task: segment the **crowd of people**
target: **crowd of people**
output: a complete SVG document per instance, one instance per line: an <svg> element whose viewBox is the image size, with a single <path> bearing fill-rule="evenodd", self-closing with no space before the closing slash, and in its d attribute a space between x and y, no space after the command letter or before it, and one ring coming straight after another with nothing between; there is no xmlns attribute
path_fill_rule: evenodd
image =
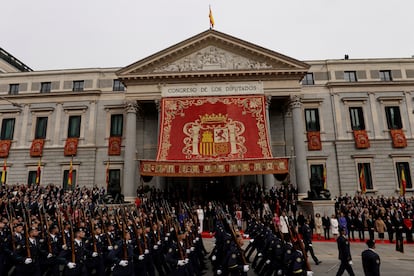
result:
<svg viewBox="0 0 414 276"><path fill-rule="evenodd" d="M251 268L259 275L307 275L309 270L308 251L317 266L321 263L313 250L312 238L325 239L337 238L338 244L342 236L352 241L356 239L373 241L376 236L383 241L387 232L390 242L396 242L397 250L403 252L403 238L412 243L413 198L357 195L351 197L347 195L335 198L335 214L304 215L297 207L297 192L290 184L265 191L259 184L251 183L244 186L238 201L233 197L227 202L204 201L185 201L176 197L170 198L167 193L152 189L148 192L138 194L136 202L120 204L105 204L106 190L97 187L66 190L53 185L42 186L4 185L0 187L0 275L24 275L28 273L36 275L203 275L206 271L206 262L210 260L214 275L246 275ZM204 246L202 236L203 231L215 236L215 246L209 255ZM249 241L246 250L242 249L247 237Z"/></svg>

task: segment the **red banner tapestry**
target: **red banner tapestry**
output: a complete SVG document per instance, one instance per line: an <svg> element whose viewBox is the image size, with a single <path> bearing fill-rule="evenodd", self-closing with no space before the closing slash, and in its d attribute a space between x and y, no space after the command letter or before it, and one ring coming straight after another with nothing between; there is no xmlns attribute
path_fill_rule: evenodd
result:
<svg viewBox="0 0 414 276"><path fill-rule="evenodd" d="M355 130L353 131L355 143L356 148L361 149L369 148L370 147L370 143L366 130Z"/></svg>
<svg viewBox="0 0 414 276"><path fill-rule="evenodd" d="M32 144L30 150L30 156L33 157L41 157L42 155L43 148L44 144L44 139L34 139L32 142Z"/></svg>
<svg viewBox="0 0 414 276"><path fill-rule="evenodd" d="M11 140L0 140L0 158L4 158L8 157L10 148L11 146Z"/></svg>
<svg viewBox="0 0 414 276"><path fill-rule="evenodd" d="M390 131L393 143L393 147L396 148L403 148L407 147L407 141L404 133L402 129L391 129Z"/></svg>
<svg viewBox="0 0 414 276"><path fill-rule="evenodd" d="M121 153L121 145L122 137L111 137L109 138L108 147L108 155L112 156L116 155L120 155Z"/></svg>
<svg viewBox="0 0 414 276"><path fill-rule="evenodd" d="M309 131L308 133L307 131L308 149L309 150L321 150L322 148L322 146L320 136L320 132L318 131Z"/></svg>
<svg viewBox="0 0 414 276"><path fill-rule="evenodd" d="M75 156L77 153L78 142L78 138L67 138L66 141L64 151L64 155L67 156Z"/></svg>
<svg viewBox="0 0 414 276"><path fill-rule="evenodd" d="M163 98L161 105L161 117L157 161L141 161L141 175L200 176L235 175L244 174L268 174L287 173L287 159L279 159L286 165L286 169L282 169L283 166L273 159L268 138L268 127L266 117L265 96L241 96L192 97L178 98Z"/></svg>
<svg viewBox="0 0 414 276"><path fill-rule="evenodd" d="M144 176L148 175L157 176L198 176L203 177L218 176L241 175L270 174L284 174L288 173L288 158L280 158L278 159L239 160L214 162L199 162L195 161L191 162L183 161L141 161L140 165L141 175Z"/></svg>
<svg viewBox="0 0 414 276"><path fill-rule="evenodd" d="M265 111L265 98L261 96L247 96L239 97L232 97L162 98L162 115L160 127L160 136L157 160L229 160L251 158L267 158L271 157Z"/></svg>

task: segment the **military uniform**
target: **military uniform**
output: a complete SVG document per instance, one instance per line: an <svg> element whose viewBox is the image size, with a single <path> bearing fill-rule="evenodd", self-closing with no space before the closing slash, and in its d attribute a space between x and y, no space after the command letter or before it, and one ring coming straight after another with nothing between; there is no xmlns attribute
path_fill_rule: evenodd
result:
<svg viewBox="0 0 414 276"><path fill-rule="evenodd" d="M340 266L336 275L338 276L342 275L345 270L347 271L350 276L354 276L355 275L352 268L351 263L352 265L352 259L350 249L350 245L348 239L343 235L344 233L344 229L341 229L341 235L338 237L337 242L338 249L339 255L339 260L341 261Z"/></svg>
<svg viewBox="0 0 414 276"><path fill-rule="evenodd" d="M129 276L134 275L133 258L132 260L133 252L133 247L132 241L120 240L115 244L113 249L108 255L108 259L110 259L113 264L113 269L112 276Z"/></svg>
<svg viewBox="0 0 414 276"><path fill-rule="evenodd" d="M380 276L380 258L378 254L371 248L368 248L362 252L362 263L365 276Z"/></svg>

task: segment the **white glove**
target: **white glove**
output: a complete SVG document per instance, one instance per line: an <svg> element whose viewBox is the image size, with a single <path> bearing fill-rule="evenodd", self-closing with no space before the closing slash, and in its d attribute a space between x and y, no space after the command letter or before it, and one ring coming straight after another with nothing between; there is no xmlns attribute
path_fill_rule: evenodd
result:
<svg viewBox="0 0 414 276"><path fill-rule="evenodd" d="M160 239L157 243L159 245L163 244L162 243Z"/></svg>
<svg viewBox="0 0 414 276"><path fill-rule="evenodd" d="M190 250L190 251L194 251L195 249L195 247L191 247Z"/></svg>
<svg viewBox="0 0 414 276"><path fill-rule="evenodd" d="M158 245L154 245L153 248L155 250L159 249L158 248Z"/></svg>
<svg viewBox="0 0 414 276"><path fill-rule="evenodd" d="M254 241L254 239L250 239L250 242L253 243Z"/></svg>
<svg viewBox="0 0 414 276"><path fill-rule="evenodd" d="M139 255L138 259L141 260L143 260L145 256L143 255Z"/></svg>
<svg viewBox="0 0 414 276"><path fill-rule="evenodd" d="M270 264L271 261L268 259L266 262L266 264Z"/></svg>
<svg viewBox="0 0 414 276"><path fill-rule="evenodd" d="M108 246L107 249L110 250L108 251L113 250L113 246Z"/></svg>
<svg viewBox="0 0 414 276"><path fill-rule="evenodd" d="M70 262L67 264L67 267L70 269L72 269L76 267L76 263Z"/></svg>
<svg viewBox="0 0 414 276"><path fill-rule="evenodd" d="M185 265L185 261L183 260L178 260L178 261L177 265L180 266L184 266Z"/></svg>
<svg viewBox="0 0 414 276"><path fill-rule="evenodd" d="M262 257L264 255L262 253L258 253L258 257Z"/></svg>
<svg viewBox="0 0 414 276"><path fill-rule="evenodd" d="M53 256L52 253L48 253L47 257L48 259L52 257Z"/></svg>
<svg viewBox="0 0 414 276"><path fill-rule="evenodd" d="M169 231L167 234L166 232L166 236L169 237L170 235Z"/></svg>
<svg viewBox="0 0 414 276"><path fill-rule="evenodd" d="M128 266L128 261L126 260L121 260L119 263L119 265L124 267Z"/></svg>
<svg viewBox="0 0 414 276"><path fill-rule="evenodd" d="M196 237L196 241L199 241L199 237Z"/></svg>
<svg viewBox="0 0 414 276"><path fill-rule="evenodd" d="M313 271L307 271L307 276L313 276Z"/></svg>
<svg viewBox="0 0 414 276"><path fill-rule="evenodd" d="M185 258L184 263L185 261L185 264L189 263L189 258Z"/></svg>
<svg viewBox="0 0 414 276"><path fill-rule="evenodd" d="M145 249L144 252L144 254L149 254L149 250L147 249Z"/></svg>
<svg viewBox="0 0 414 276"><path fill-rule="evenodd" d="M98 252L93 252L92 255L92 257L97 257L98 256Z"/></svg>
<svg viewBox="0 0 414 276"><path fill-rule="evenodd" d="M175 230L174 227L171 227L170 230L170 232L173 232Z"/></svg>
<svg viewBox="0 0 414 276"><path fill-rule="evenodd" d="M63 246L62 244L62 249L65 250L69 249L68 248L66 244L64 244Z"/></svg>
<svg viewBox="0 0 414 276"><path fill-rule="evenodd" d="M353 263L351 259L349 262L349 265L352 265Z"/></svg>
<svg viewBox="0 0 414 276"><path fill-rule="evenodd" d="M166 236L164 240L167 241L168 241L168 236Z"/></svg>
<svg viewBox="0 0 414 276"><path fill-rule="evenodd" d="M216 271L218 272L215 274L220 275L222 274L222 271L220 269Z"/></svg>
<svg viewBox="0 0 414 276"><path fill-rule="evenodd" d="M244 265L243 268L243 272L248 272L249 270L249 265Z"/></svg>
<svg viewBox="0 0 414 276"><path fill-rule="evenodd" d="M186 254L190 254L190 249L186 249Z"/></svg>
<svg viewBox="0 0 414 276"><path fill-rule="evenodd" d="M30 258L26 258L24 262L26 264L28 264L32 263L33 260Z"/></svg>
<svg viewBox="0 0 414 276"><path fill-rule="evenodd" d="M212 257L212 261L215 261L216 259L216 255L213 255Z"/></svg>

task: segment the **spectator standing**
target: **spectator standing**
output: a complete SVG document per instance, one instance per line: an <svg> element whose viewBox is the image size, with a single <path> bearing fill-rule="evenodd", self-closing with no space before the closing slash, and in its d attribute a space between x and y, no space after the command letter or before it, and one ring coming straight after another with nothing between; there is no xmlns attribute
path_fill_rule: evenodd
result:
<svg viewBox="0 0 414 276"><path fill-rule="evenodd" d="M197 216L199 223L199 232L202 233L203 231L204 214L204 211L200 204L196 210Z"/></svg>
<svg viewBox="0 0 414 276"><path fill-rule="evenodd" d="M347 220L343 212L341 212L340 215L339 220L338 218L339 227L345 229L345 232L347 236L348 234L348 229Z"/></svg>
<svg viewBox="0 0 414 276"><path fill-rule="evenodd" d="M385 222L388 235L389 241L391 243L393 243L393 239L395 231L395 227L392 221L390 216L388 215L387 214L386 220Z"/></svg>
<svg viewBox="0 0 414 276"><path fill-rule="evenodd" d="M330 221L331 229L332 235L333 235L335 239L337 239L339 232L339 223L335 215L336 214L332 214Z"/></svg>
<svg viewBox="0 0 414 276"><path fill-rule="evenodd" d="M371 214L369 214L368 217L367 221L366 219L367 228L369 235L369 239L374 240L375 224L374 220L373 219Z"/></svg>
<svg viewBox="0 0 414 276"><path fill-rule="evenodd" d="M316 213L315 216L315 230L317 237L318 240L322 239L321 238L323 224L322 219L320 213Z"/></svg>
<svg viewBox="0 0 414 276"><path fill-rule="evenodd" d="M375 252L375 241L369 239L366 243L368 247L368 249L364 250L361 255L362 259L362 263L365 276L380 276L380 259L379 255Z"/></svg>
<svg viewBox="0 0 414 276"><path fill-rule="evenodd" d="M384 240L384 234L386 230L386 225L384 221L382 219L380 215L375 221L375 230L377 231L379 239L380 239L382 243Z"/></svg>
<svg viewBox="0 0 414 276"><path fill-rule="evenodd" d="M330 238L330 229L331 227L330 220L329 216L325 214L323 218L322 219L322 223L324 231L324 236L325 240L329 240Z"/></svg>

